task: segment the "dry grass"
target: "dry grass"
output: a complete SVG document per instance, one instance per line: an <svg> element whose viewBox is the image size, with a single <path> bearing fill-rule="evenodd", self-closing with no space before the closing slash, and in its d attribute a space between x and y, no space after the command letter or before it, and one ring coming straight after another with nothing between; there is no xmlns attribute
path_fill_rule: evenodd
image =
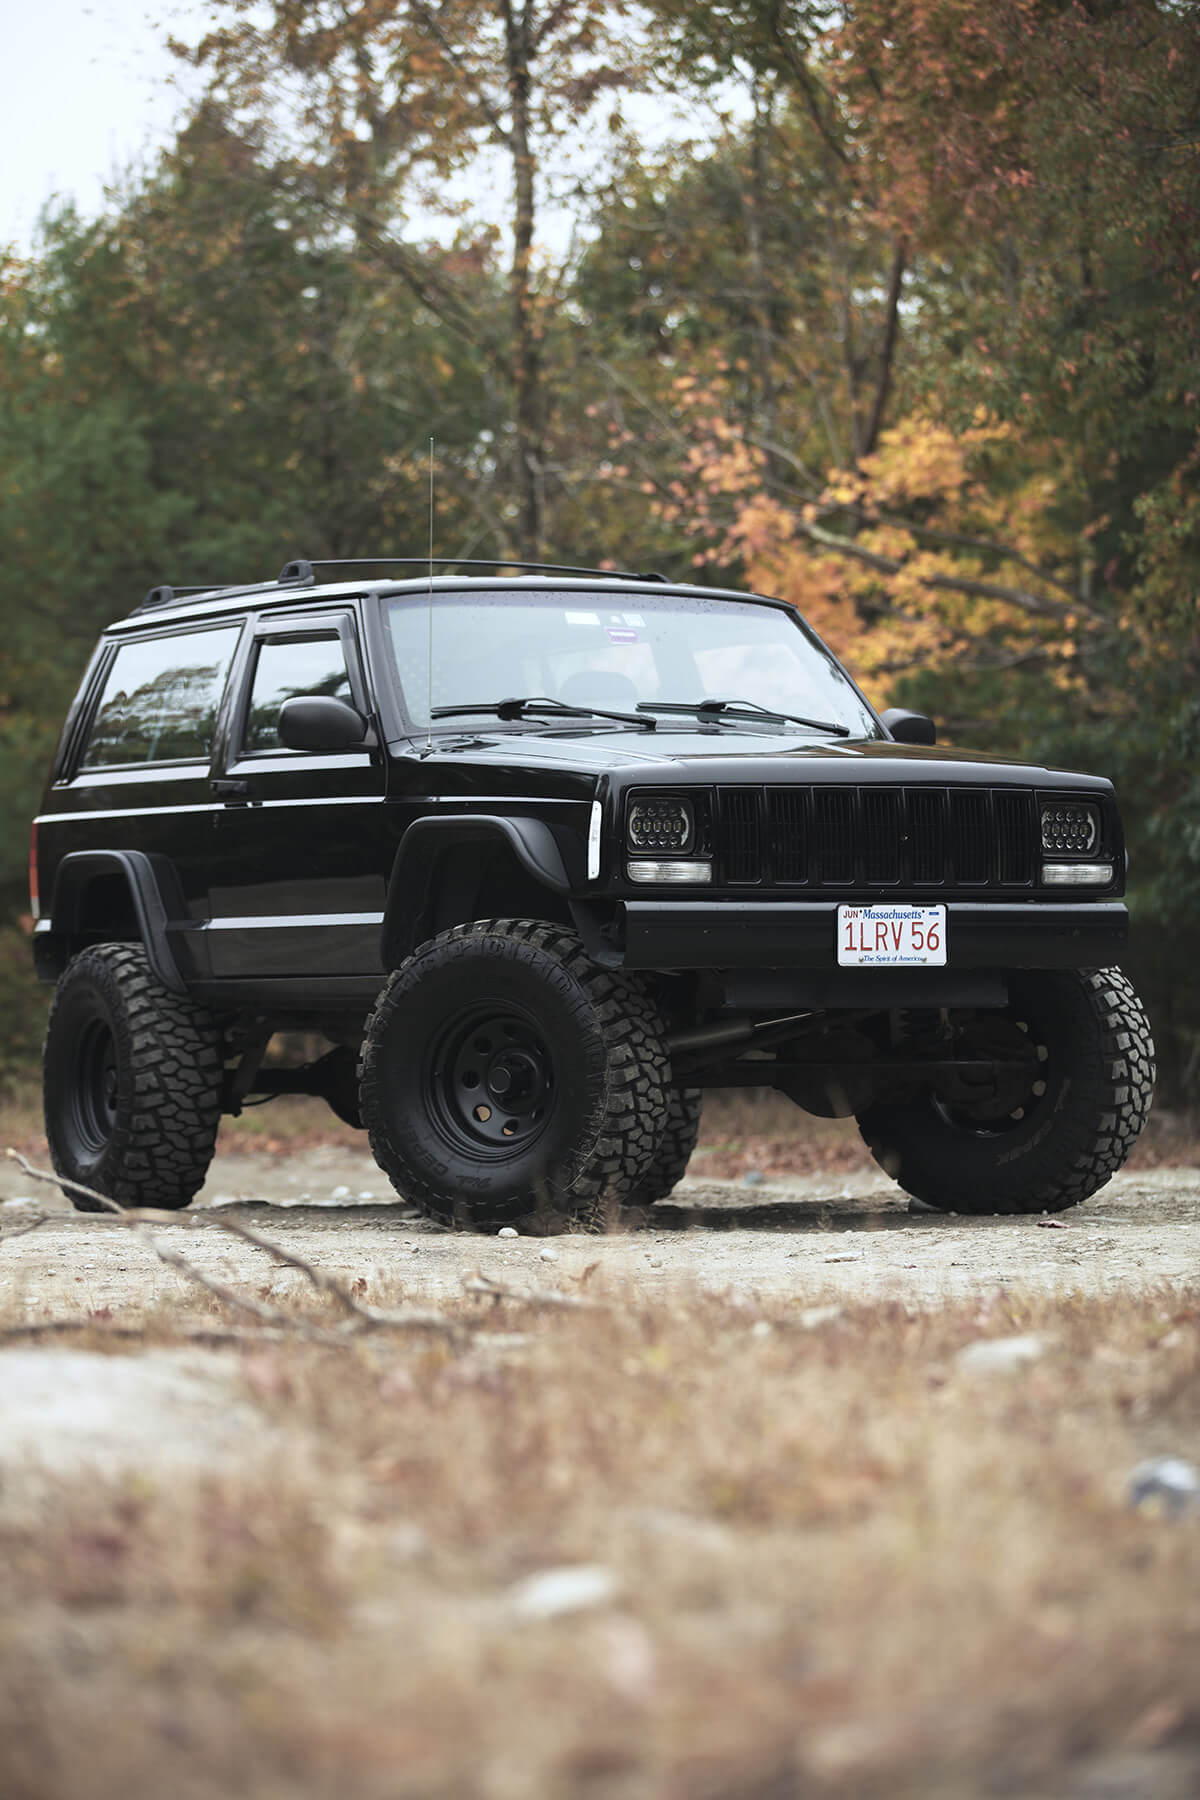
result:
<svg viewBox="0 0 1200 1800"><path fill-rule="evenodd" d="M1200 1290L1188 1297L1026 1303L1012 1295L913 1317L899 1304L848 1310L817 1325L787 1304L752 1312L698 1296L672 1305L543 1315L463 1302L461 1316L484 1329L465 1345L404 1338L333 1350L296 1342L233 1353L247 1391L288 1446L263 1474L63 1487L36 1526L0 1523L0 1792L9 1800L329 1796L352 1800L766 1800L863 1794L898 1800L1054 1792L1081 1760L1129 1749L1200 1760L1200 1522L1175 1524L1130 1513L1123 1478L1146 1453L1200 1454ZM616 1583L610 1602L548 1620L520 1618L512 1591L537 1570L599 1563ZM972 1379L956 1370L955 1353L973 1338L1033 1330L1046 1336L1046 1354L1019 1375ZM173 1317L149 1321L149 1339L170 1341ZM381 1305L404 1299L396 1287L368 1295Z"/></svg>

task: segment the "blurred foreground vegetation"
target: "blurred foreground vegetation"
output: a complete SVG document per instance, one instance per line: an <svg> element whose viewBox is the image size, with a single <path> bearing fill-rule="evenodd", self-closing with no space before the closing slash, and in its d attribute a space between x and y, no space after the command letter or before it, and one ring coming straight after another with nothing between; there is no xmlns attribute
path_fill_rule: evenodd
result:
<svg viewBox="0 0 1200 1800"><path fill-rule="evenodd" d="M0 505L6 650L0 693L0 1084L35 1053L41 1013L21 940L27 832L56 733L97 630L154 583L272 577L288 558L424 552L428 438L437 436L437 552L617 564L783 592L812 617L876 700L931 710L954 743L1094 769L1117 779L1129 833L1135 942L1129 965L1151 1004L1171 1101L1200 1091L1200 481L1200 9L1184 0L909 0L625 4L399 0L389 8L276 0L251 12L229 2L193 56L206 87L168 155L114 193L100 218L52 210L33 253L0 259Z"/></svg>
<svg viewBox="0 0 1200 1800"><path fill-rule="evenodd" d="M1197 1289L1097 1299L993 1294L916 1310L891 1299L853 1305L810 1272L787 1297L638 1292L606 1274L597 1241L546 1277L573 1310L459 1300L443 1308L462 1335L383 1331L339 1340L335 1308L262 1280L295 1332L256 1328L207 1297L144 1302L55 1333L64 1372L74 1403L131 1423L97 1468L11 1472L0 1517L0 1785L10 1800L302 1794L314 1800L584 1800L684 1795L716 1800L994 1800L994 1796L1194 1795L1200 1769L1200 1535L1195 1522L1129 1506L1129 1475L1164 1446L1195 1444L1200 1418ZM413 1276L356 1279L362 1305L411 1308ZM46 1289L0 1316L0 1331L45 1324ZM1015 1373L980 1372L978 1359L1016 1340L1026 1360Z"/></svg>

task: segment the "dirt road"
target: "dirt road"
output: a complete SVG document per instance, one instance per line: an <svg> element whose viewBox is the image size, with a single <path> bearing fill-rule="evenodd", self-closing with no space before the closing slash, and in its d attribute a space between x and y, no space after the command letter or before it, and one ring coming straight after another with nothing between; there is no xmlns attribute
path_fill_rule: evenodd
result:
<svg viewBox="0 0 1200 1800"><path fill-rule="evenodd" d="M876 1173L800 1178L756 1186L689 1179L644 1229L601 1238L505 1239L446 1233L420 1219L395 1198L367 1154L323 1147L301 1155L231 1154L218 1157L198 1205L206 1209L234 1206L249 1223L340 1276L365 1279L370 1289L399 1282L408 1298L438 1301L459 1293L463 1277L478 1269L508 1281L570 1286L591 1267L590 1281L647 1295L705 1291L763 1300L790 1297L806 1300L895 1297L920 1306L997 1287L1092 1293L1200 1281L1200 1168L1177 1168L1121 1174L1084 1206L1054 1217L970 1218L915 1211L895 1185ZM37 1184L10 1162L0 1164L0 1297L33 1317L154 1305L180 1296L185 1282L128 1232L102 1216L73 1213L56 1188ZM218 1233L189 1233L186 1252L203 1269L282 1296L301 1278L266 1266L255 1252ZM37 1206L54 1214L40 1230L9 1237Z"/></svg>

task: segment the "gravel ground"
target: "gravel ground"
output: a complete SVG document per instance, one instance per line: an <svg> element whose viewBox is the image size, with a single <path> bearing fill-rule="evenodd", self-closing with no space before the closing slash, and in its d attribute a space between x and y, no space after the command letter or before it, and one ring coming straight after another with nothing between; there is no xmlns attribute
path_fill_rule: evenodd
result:
<svg viewBox="0 0 1200 1800"><path fill-rule="evenodd" d="M757 1185L688 1179L670 1202L654 1209L647 1228L603 1237L489 1238L445 1232L410 1214L366 1153L325 1146L299 1155L231 1153L217 1157L198 1206L236 1209L238 1216L333 1272L349 1278L400 1280L407 1298L438 1301L458 1293L464 1276L478 1270L510 1282L569 1285L591 1267L591 1281L646 1296L701 1290L747 1298L859 1299L891 1297L923 1306L997 1287L1093 1293L1200 1280L1200 1167L1161 1169L1120 1174L1088 1203L1058 1216L968 1218L920 1211L882 1174L811 1176ZM104 1216L74 1213L54 1186L35 1183L11 1162L0 1165L0 1297L35 1318L169 1302L183 1291L184 1281L132 1235ZM189 1234L186 1253L206 1271L284 1294L301 1277L265 1266L260 1255L220 1233ZM53 1215L38 1231L12 1237L37 1206Z"/></svg>

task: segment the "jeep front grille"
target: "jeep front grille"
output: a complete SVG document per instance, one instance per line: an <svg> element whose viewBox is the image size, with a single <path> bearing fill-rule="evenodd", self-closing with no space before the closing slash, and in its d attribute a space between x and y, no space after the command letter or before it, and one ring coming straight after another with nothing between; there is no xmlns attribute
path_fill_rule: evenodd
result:
<svg viewBox="0 0 1200 1800"><path fill-rule="evenodd" d="M721 787L716 792L714 843L716 880L727 884L845 890L908 889L1030 889L1034 884L1038 846L1038 817L1033 790L871 786Z"/></svg>

